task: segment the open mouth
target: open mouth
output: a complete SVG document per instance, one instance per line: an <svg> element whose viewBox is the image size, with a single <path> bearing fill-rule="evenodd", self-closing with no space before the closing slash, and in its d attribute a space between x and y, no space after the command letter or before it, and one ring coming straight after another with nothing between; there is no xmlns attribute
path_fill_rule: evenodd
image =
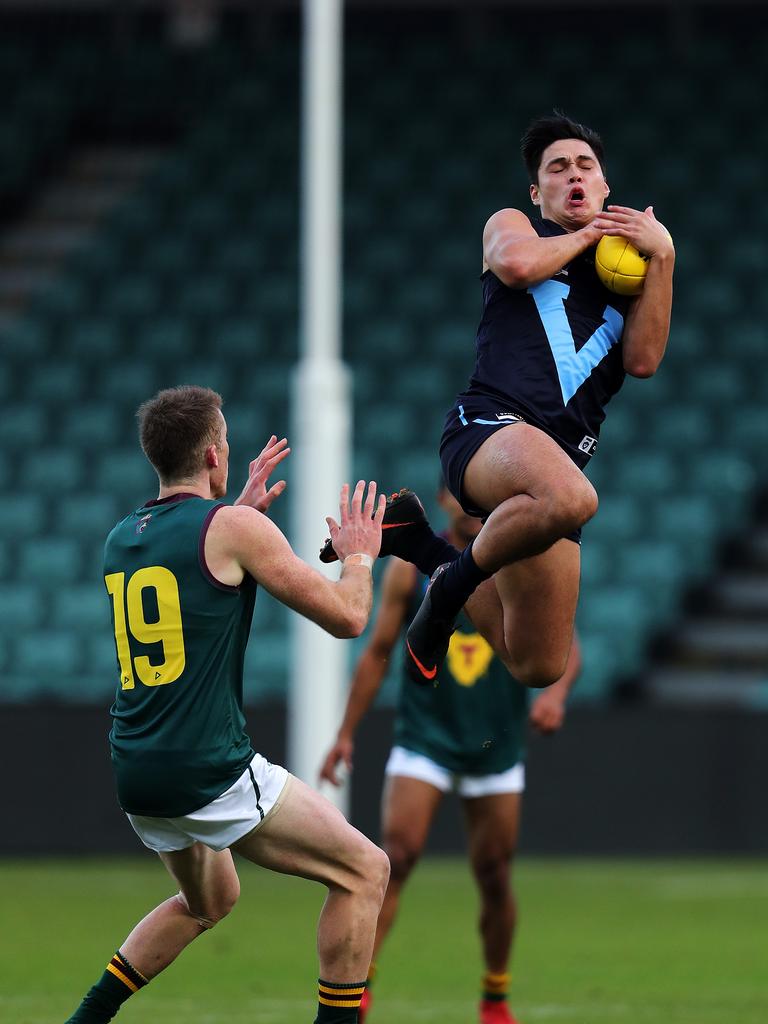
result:
<svg viewBox="0 0 768 1024"><path fill-rule="evenodd" d="M568 196L568 202L572 204L579 205L583 203L586 197L583 189L579 187L575 187L570 192Z"/></svg>

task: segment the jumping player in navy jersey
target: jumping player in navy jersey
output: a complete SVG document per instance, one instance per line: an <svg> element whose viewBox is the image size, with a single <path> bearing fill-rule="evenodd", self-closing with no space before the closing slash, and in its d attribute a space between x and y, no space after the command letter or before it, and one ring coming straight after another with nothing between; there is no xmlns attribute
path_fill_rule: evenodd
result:
<svg viewBox="0 0 768 1024"><path fill-rule="evenodd" d="M557 113L533 121L522 141L522 155L530 177L530 196L541 217L532 220L518 209L504 209L490 217L483 234L483 314L477 336L477 363L469 386L449 412L440 446L446 483L467 512L484 519L482 531L460 555L452 548L441 555L432 535L419 539L419 547L429 550L431 584L407 634L407 666L412 679L430 683L445 656L456 616L464 604L475 622L472 604L494 602L496 595L479 584L493 576L502 607L505 662L514 676L529 686L546 686L562 676L571 645L579 585L581 528L596 512L598 495L581 470L594 454L607 402L620 389L625 375L651 377L663 358L670 323L674 247L667 231L656 219L651 206L643 211L603 204L609 194L602 141L593 130ZM643 292L632 300L620 297L602 287L594 269L593 248L604 235L624 237L650 259ZM392 552L415 561L415 533L402 550L391 544Z"/></svg>

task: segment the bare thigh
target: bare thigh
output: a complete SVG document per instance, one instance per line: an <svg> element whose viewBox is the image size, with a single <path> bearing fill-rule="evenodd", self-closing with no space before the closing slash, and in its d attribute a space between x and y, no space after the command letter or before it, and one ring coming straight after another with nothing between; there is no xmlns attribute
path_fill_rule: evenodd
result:
<svg viewBox="0 0 768 1024"><path fill-rule="evenodd" d="M434 786L422 780L403 776L388 776L382 800L382 832L383 846L391 859L393 878L408 872L422 852L436 811L442 799L443 793Z"/></svg>
<svg viewBox="0 0 768 1024"><path fill-rule="evenodd" d="M463 481L464 495L477 507L491 512L507 499L520 495L528 495L534 499L570 501L578 496L594 494L591 484L556 442L541 430L528 424L519 423L504 427L490 435L479 448L467 465Z"/></svg>
<svg viewBox="0 0 768 1024"><path fill-rule="evenodd" d="M518 840L522 797L521 793L504 793L463 800L463 804L468 834L470 859L478 871L485 866L507 863L516 850Z"/></svg>
<svg viewBox="0 0 768 1024"><path fill-rule="evenodd" d="M383 855L374 844L348 822L339 810L324 797L292 775L281 801L260 826L232 846L233 850L252 862L281 873L296 875L342 889L349 888L351 878L365 877L372 859L377 862Z"/></svg>
<svg viewBox="0 0 768 1024"><path fill-rule="evenodd" d="M580 565L580 546L571 540L561 539L541 554L505 566L496 573L494 579L503 608L504 636L513 674L529 685L548 685L563 674L573 638L574 623L579 591Z"/></svg>

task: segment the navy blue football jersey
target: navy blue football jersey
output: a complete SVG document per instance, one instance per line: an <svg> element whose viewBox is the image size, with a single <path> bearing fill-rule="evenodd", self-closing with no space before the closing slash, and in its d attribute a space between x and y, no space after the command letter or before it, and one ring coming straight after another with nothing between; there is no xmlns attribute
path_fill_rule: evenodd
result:
<svg viewBox="0 0 768 1024"><path fill-rule="evenodd" d="M476 337L476 365L468 390L457 397L458 417L488 415L498 422L511 422L516 415L549 433L582 468L596 448L606 405L624 381L621 340L629 299L606 290L594 270L594 247L572 260L551 278L526 289L513 289L503 284L489 269L482 275L483 313ZM553 222L539 218L531 223L540 237L565 234L565 230ZM474 422L493 422L479 418Z"/></svg>

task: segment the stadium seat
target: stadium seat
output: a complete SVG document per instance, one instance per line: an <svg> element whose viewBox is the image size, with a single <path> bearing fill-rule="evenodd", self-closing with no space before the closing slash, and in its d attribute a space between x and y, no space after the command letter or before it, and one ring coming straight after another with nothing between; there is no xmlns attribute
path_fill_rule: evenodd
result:
<svg viewBox="0 0 768 1024"><path fill-rule="evenodd" d="M48 438L49 429L46 409L38 404L27 402L16 404L4 404L0 410L0 435L6 444L17 446L22 446L29 449L37 447L46 442Z"/></svg>
<svg viewBox="0 0 768 1024"><path fill-rule="evenodd" d="M158 277L171 284L191 278L198 258L199 247L184 234L168 236L157 240L145 248L142 254L142 269L153 277Z"/></svg>
<svg viewBox="0 0 768 1024"><path fill-rule="evenodd" d="M615 552L617 579L641 590L645 597L651 621L658 624L668 618L674 609L681 593L687 571L685 553L673 540L636 540L630 545L623 546Z"/></svg>
<svg viewBox="0 0 768 1024"><path fill-rule="evenodd" d="M726 407L734 408L748 392L747 381L748 371L744 369L733 360L726 362L721 360L715 365L702 365L690 367L686 377L686 388L688 397L706 410L712 411Z"/></svg>
<svg viewBox="0 0 768 1024"><path fill-rule="evenodd" d="M609 493L601 497L597 513L586 529L590 535L598 538L602 543L615 546L641 536L645 528L646 514L634 494Z"/></svg>
<svg viewBox="0 0 768 1024"><path fill-rule="evenodd" d="M57 628L66 629L70 628L84 635L92 630L108 636L110 631L110 615L109 598L104 588L90 582L58 588L52 596L51 608L53 625Z"/></svg>
<svg viewBox="0 0 768 1024"><path fill-rule="evenodd" d="M764 464L765 454L768 449L768 414L763 404L749 405L742 404L735 416L730 411L721 420L718 438L722 444L748 458L757 472L761 472Z"/></svg>
<svg viewBox="0 0 768 1024"><path fill-rule="evenodd" d="M631 639L633 635L642 637L645 629L653 618L653 612L642 589L622 583L617 583L589 592L589 597L585 594L581 603L580 621L588 632L592 629L599 631L613 632L617 645Z"/></svg>
<svg viewBox="0 0 768 1024"><path fill-rule="evenodd" d="M616 559L612 552L613 545L597 538L591 532L586 541L582 544L581 561L581 580L582 586L591 589L599 587L610 581L616 574Z"/></svg>
<svg viewBox="0 0 768 1024"><path fill-rule="evenodd" d="M118 671L114 637L109 629L90 634L85 645L85 665L82 677L88 679L88 686L92 693L106 696L113 695L118 678ZM107 605L107 614L109 617L109 609Z"/></svg>
<svg viewBox="0 0 768 1024"><path fill-rule="evenodd" d="M128 321L139 322L155 314L158 310L160 303L160 293L158 284L147 274L135 274L131 276L125 275L113 281L100 297L99 306L107 316Z"/></svg>
<svg viewBox="0 0 768 1024"><path fill-rule="evenodd" d="M120 499L127 499L132 507L139 507L144 501L156 496L157 479L151 467L137 446L132 450L115 449L101 454L93 471L93 484L99 491L114 495Z"/></svg>
<svg viewBox="0 0 768 1024"><path fill-rule="evenodd" d="M75 539L46 537L24 541L19 552L19 571L22 578L33 580L41 587L50 588L58 588L62 582L73 581L80 577L83 561L80 544Z"/></svg>
<svg viewBox="0 0 768 1024"><path fill-rule="evenodd" d="M691 492L717 499L725 512L731 519L732 527L736 527L748 510L748 503L752 496L755 482L755 471L746 458L727 450L712 450L707 452L706 458L692 460L687 467L687 475Z"/></svg>
<svg viewBox="0 0 768 1024"><path fill-rule="evenodd" d="M234 305L232 281L220 274L202 276L198 274L187 281L181 282L176 293L174 305L180 316L189 318L202 317L221 318L231 311Z"/></svg>
<svg viewBox="0 0 768 1024"><path fill-rule="evenodd" d="M47 520L47 504L43 496L36 489L31 493L16 492L12 501L0 502L0 535L10 542L15 543L21 539L34 536L42 532Z"/></svg>
<svg viewBox="0 0 768 1024"><path fill-rule="evenodd" d="M35 583L26 581L19 581L12 584L0 582L0 618L8 631L8 638L19 631L31 629L41 625L45 618L46 612L44 597Z"/></svg>
<svg viewBox="0 0 768 1024"><path fill-rule="evenodd" d="M591 632L586 635L580 635L580 640L582 659L582 669L574 691L574 698L578 690L578 702L586 702L604 700L605 694L610 685L623 675L631 673L634 663L624 660L612 637L604 633Z"/></svg>
<svg viewBox="0 0 768 1024"><path fill-rule="evenodd" d="M67 409L62 418L59 436L62 443L82 449L101 449L119 442L124 426L122 418L114 405L101 402L84 402Z"/></svg>
<svg viewBox="0 0 768 1024"><path fill-rule="evenodd" d="M65 699L78 700L77 684L82 658L81 638L72 630L55 630L48 628L44 630L30 630L23 633L16 642L15 667L18 672L28 678L30 691L50 694L55 693ZM70 684L66 689L62 689L62 680Z"/></svg>
<svg viewBox="0 0 768 1024"><path fill-rule="evenodd" d="M60 277L48 284L38 296L35 303L35 308L49 316L60 318L72 317L77 315L88 306L88 291L84 284L74 278Z"/></svg>
<svg viewBox="0 0 768 1024"><path fill-rule="evenodd" d="M657 418L643 427L644 437L650 439L653 447L665 451L669 450L683 453L700 450L712 441L717 439L718 429L717 419L712 409L700 404L691 403L686 405L672 406Z"/></svg>
<svg viewBox="0 0 768 1024"><path fill-rule="evenodd" d="M49 353L52 347L51 333L48 321L44 318L39 319L30 317L24 318L17 317L9 326L0 329L0 336L2 337L4 357L14 357L23 359L25 363L32 359L39 359Z"/></svg>
<svg viewBox="0 0 768 1024"><path fill-rule="evenodd" d="M118 322L111 319L103 317L99 318L81 318L69 325L66 341L66 346L75 358L84 361L95 359L110 360L120 352L123 342L122 333Z"/></svg>
<svg viewBox="0 0 768 1024"><path fill-rule="evenodd" d="M696 579L709 569L715 553L714 546L719 533L728 527L727 517L716 496L701 494L693 494L681 496L671 496L656 504L651 511L650 531L654 537L673 541L680 551L687 551L686 573Z"/></svg>
<svg viewBox="0 0 768 1024"><path fill-rule="evenodd" d="M657 496L672 493L679 488L679 469L675 461L667 452L633 452L631 458L619 460L613 467L613 482L619 492L634 495L636 500L641 497L647 499L649 495Z"/></svg>
<svg viewBox="0 0 768 1024"><path fill-rule="evenodd" d="M63 496L56 506L54 526L57 533L66 537L71 537L98 549L122 512L114 495L104 492L89 495L79 494Z"/></svg>
<svg viewBox="0 0 768 1024"><path fill-rule="evenodd" d="M175 362L188 357L197 345L197 332L194 325L176 314L166 314L143 321L131 333L133 351L143 359L159 362L167 360Z"/></svg>
<svg viewBox="0 0 768 1024"><path fill-rule="evenodd" d="M86 387L86 369L77 362L60 357L56 360L47 360L35 366L35 372L24 376L24 392L28 398L51 403L61 403L63 396L66 401L75 401L84 394Z"/></svg>
<svg viewBox="0 0 768 1024"><path fill-rule="evenodd" d="M113 400L128 408L126 423L131 421L134 409L162 386L178 383L178 379L167 379L163 380L157 367L151 362L140 363L135 360L122 360L97 367L96 386L95 392L100 399Z"/></svg>
<svg viewBox="0 0 768 1024"><path fill-rule="evenodd" d="M73 256L70 264L72 271L78 273L90 286L91 294L95 294L95 289L107 280L116 278L123 269L126 257L124 247L120 239L115 234L101 234L91 239L87 245Z"/></svg>
<svg viewBox="0 0 768 1024"><path fill-rule="evenodd" d="M35 451L23 464L20 471L21 485L25 491L50 496L74 491L79 489L83 481L84 467L80 454L73 449L42 448Z"/></svg>

